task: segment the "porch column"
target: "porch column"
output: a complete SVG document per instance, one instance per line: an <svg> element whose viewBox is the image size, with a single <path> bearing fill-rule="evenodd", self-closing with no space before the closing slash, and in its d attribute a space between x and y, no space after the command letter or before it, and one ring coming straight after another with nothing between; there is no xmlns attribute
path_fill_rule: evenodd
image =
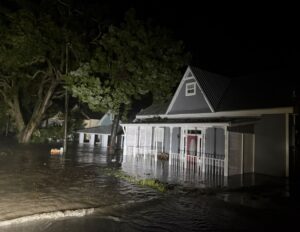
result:
<svg viewBox="0 0 300 232"><path fill-rule="evenodd" d="M123 127L123 131L124 131L123 137L124 135L123 144L123 155L127 155L127 138L126 140L127 136L127 129L124 125Z"/></svg>
<svg viewBox="0 0 300 232"><path fill-rule="evenodd" d="M183 132L183 154L186 158L187 152L187 133L188 135L187 130L187 126L185 126Z"/></svg>
<svg viewBox="0 0 300 232"><path fill-rule="evenodd" d="M146 149L146 145L147 135L146 137L147 133L147 128L148 127L144 126L144 157L145 159Z"/></svg>
<svg viewBox="0 0 300 232"><path fill-rule="evenodd" d="M169 166L171 166L172 160L172 139L173 127L172 126L168 127L170 128L170 136L169 143L170 141L169 150Z"/></svg>
<svg viewBox="0 0 300 232"><path fill-rule="evenodd" d="M90 145L94 145L95 141L95 134L90 134L90 142L89 140Z"/></svg>
<svg viewBox="0 0 300 232"><path fill-rule="evenodd" d="M133 152L135 156L136 154L136 148L138 144L137 138L138 126L134 127L135 128L134 131L134 135L135 133L134 138L134 145Z"/></svg>
<svg viewBox="0 0 300 232"><path fill-rule="evenodd" d="M144 127L145 131L144 130L145 135L144 140L145 138L144 143L144 160L145 162L147 151L149 154L147 143L147 136L149 136L148 134L149 128L149 126L146 126ZM151 137L150 136L150 141L151 141Z"/></svg>
<svg viewBox="0 0 300 232"><path fill-rule="evenodd" d="M165 127L161 128L163 129L162 132L163 130L162 137L162 152L165 152L165 143L164 145L165 141Z"/></svg>
<svg viewBox="0 0 300 232"><path fill-rule="evenodd" d="M104 134L100 137L102 137L102 147L107 147L108 145L108 135Z"/></svg>
<svg viewBox="0 0 300 232"><path fill-rule="evenodd" d="M201 147L201 152L202 168L202 172L205 172L205 168L206 154L205 150L206 148L205 149L206 139L206 132L207 128L204 128L203 130L203 134L202 138L203 142L202 143L203 147Z"/></svg>
<svg viewBox="0 0 300 232"><path fill-rule="evenodd" d="M84 133L79 133L79 143L82 144L84 143Z"/></svg>
<svg viewBox="0 0 300 232"><path fill-rule="evenodd" d="M229 133L227 129L227 127L225 127L224 129L225 137L224 135L225 139L225 148L224 155L225 153L224 162L224 176L227 177L229 173L228 172L228 162L229 158L228 160L229 156Z"/></svg>
<svg viewBox="0 0 300 232"><path fill-rule="evenodd" d="M158 130L158 127L153 127L156 128L154 130L155 136L154 134L155 138L155 161L157 161L157 152L158 154L157 147L157 136L158 132L157 134Z"/></svg>
<svg viewBox="0 0 300 232"><path fill-rule="evenodd" d="M170 143L169 150L169 154L173 153L172 152L172 144L173 140L172 142L173 127L172 126L168 127L170 128L170 141L169 139Z"/></svg>
<svg viewBox="0 0 300 232"><path fill-rule="evenodd" d="M242 133L241 136L241 165L240 174L243 174L244 170L244 133Z"/></svg>
<svg viewBox="0 0 300 232"><path fill-rule="evenodd" d="M185 128L183 127L184 126L180 127L180 151L179 154L180 152L180 157L183 156L184 146L184 132Z"/></svg>

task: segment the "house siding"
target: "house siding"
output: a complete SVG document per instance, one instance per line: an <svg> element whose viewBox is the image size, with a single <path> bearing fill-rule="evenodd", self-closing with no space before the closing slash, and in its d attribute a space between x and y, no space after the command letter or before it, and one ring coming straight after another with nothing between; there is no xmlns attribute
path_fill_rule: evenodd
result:
<svg viewBox="0 0 300 232"><path fill-rule="evenodd" d="M228 158L229 175L233 175L242 174L242 163L243 149L242 145L243 137L243 133L229 132L229 160Z"/></svg>
<svg viewBox="0 0 300 232"><path fill-rule="evenodd" d="M169 152L170 148L170 129L169 127L165 127L164 132L164 142L165 140L164 152Z"/></svg>
<svg viewBox="0 0 300 232"><path fill-rule="evenodd" d="M254 149L253 142L254 138L253 134L243 134L243 173L249 173L253 172L253 155Z"/></svg>
<svg viewBox="0 0 300 232"><path fill-rule="evenodd" d="M185 91L186 85L187 83L191 83L197 81L194 79L190 79L185 81L181 88L177 97L169 113L170 114L192 113L198 113L211 112L211 111L200 89L198 85L196 85L196 94L192 96L185 96Z"/></svg>
<svg viewBox="0 0 300 232"><path fill-rule="evenodd" d="M180 129L179 127L175 127L173 128L172 137L172 148L171 152L174 153L179 153L180 139Z"/></svg>
<svg viewBox="0 0 300 232"><path fill-rule="evenodd" d="M225 147L225 138L224 129L220 128L207 128L206 130L205 149L205 153L209 154L224 155Z"/></svg>
<svg viewBox="0 0 300 232"><path fill-rule="evenodd" d="M104 117L101 122L102 127L103 126L107 125L111 125L112 123L112 121L110 117L110 113L109 115L108 113L103 116Z"/></svg>
<svg viewBox="0 0 300 232"><path fill-rule="evenodd" d="M263 174L279 176L285 176L285 121L285 115L264 115L261 119L255 126L255 172Z"/></svg>

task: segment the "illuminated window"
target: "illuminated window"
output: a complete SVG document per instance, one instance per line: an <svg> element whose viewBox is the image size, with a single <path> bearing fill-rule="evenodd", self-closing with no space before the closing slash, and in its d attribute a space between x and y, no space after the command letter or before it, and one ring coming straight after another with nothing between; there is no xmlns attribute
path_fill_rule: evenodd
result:
<svg viewBox="0 0 300 232"><path fill-rule="evenodd" d="M196 94L196 83L194 82L192 83L188 83L186 84L186 88L185 95L188 96L192 96Z"/></svg>

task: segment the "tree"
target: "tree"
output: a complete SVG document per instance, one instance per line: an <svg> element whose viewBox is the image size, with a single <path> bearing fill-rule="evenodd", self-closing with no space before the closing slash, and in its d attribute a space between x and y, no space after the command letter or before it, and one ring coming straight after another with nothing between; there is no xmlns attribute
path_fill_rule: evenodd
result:
<svg viewBox="0 0 300 232"><path fill-rule="evenodd" d="M133 100L151 92L154 97L154 101L159 101L167 99L171 95L171 91L180 79L182 67L186 64L189 54L185 54L182 42L173 40L170 32L165 29L147 24L135 18L135 12L131 10L125 15L125 22L120 27L110 26L107 32L97 41L95 52L89 63L85 63L76 71L72 73L65 79L73 95L89 105L92 110L101 111L105 111L110 110L116 114L112 131L110 148L113 152L115 145L116 130L123 108L129 107Z"/></svg>
<svg viewBox="0 0 300 232"><path fill-rule="evenodd" d="M62 74L64 73L65 59L65 47L67 43L71 43L73 51L80 50L82 45L79 36L67 28L65 23L55 21L51 15L46 12L34 12L24 9L12 13L8 13L1 16L0 27L1 32L0 39L0 61L1 65L0 76L0 96L8 109L8 113L13 122L16 129L19 142L24 143L29 141L33 133L43 119L46 112L52 104L54 99L61 94L62 86ZM72 67L76 66L74 61Z"/></svg>

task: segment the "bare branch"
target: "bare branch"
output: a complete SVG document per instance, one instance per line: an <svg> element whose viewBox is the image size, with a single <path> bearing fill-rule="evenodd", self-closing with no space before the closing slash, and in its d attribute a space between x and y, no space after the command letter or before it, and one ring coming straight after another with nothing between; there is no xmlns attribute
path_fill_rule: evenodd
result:
<svg viewBox="0 0 300 232"><path fill-rule="evenodd" d="M37 63L41 63L45 62L45 58L43 57L35 57L34 59L29 62L27 62L23 63L27 66L30 66Z"/></svg>
<svg viewBox="0 0 300 232"><path fill-rule="evenodd" d="M58 91L53 95L53 99L58 99L62 98L65 94L65 92L63 89L62 91Z"/></svg>
<svg viewBox="0 0 300 232"><path fill-rule="evenodd" d="M31 79L35 79L39 74L43 74L46 75L46 72L41 70L37 70L39 71L35 72L31 78Z"/></svg>

